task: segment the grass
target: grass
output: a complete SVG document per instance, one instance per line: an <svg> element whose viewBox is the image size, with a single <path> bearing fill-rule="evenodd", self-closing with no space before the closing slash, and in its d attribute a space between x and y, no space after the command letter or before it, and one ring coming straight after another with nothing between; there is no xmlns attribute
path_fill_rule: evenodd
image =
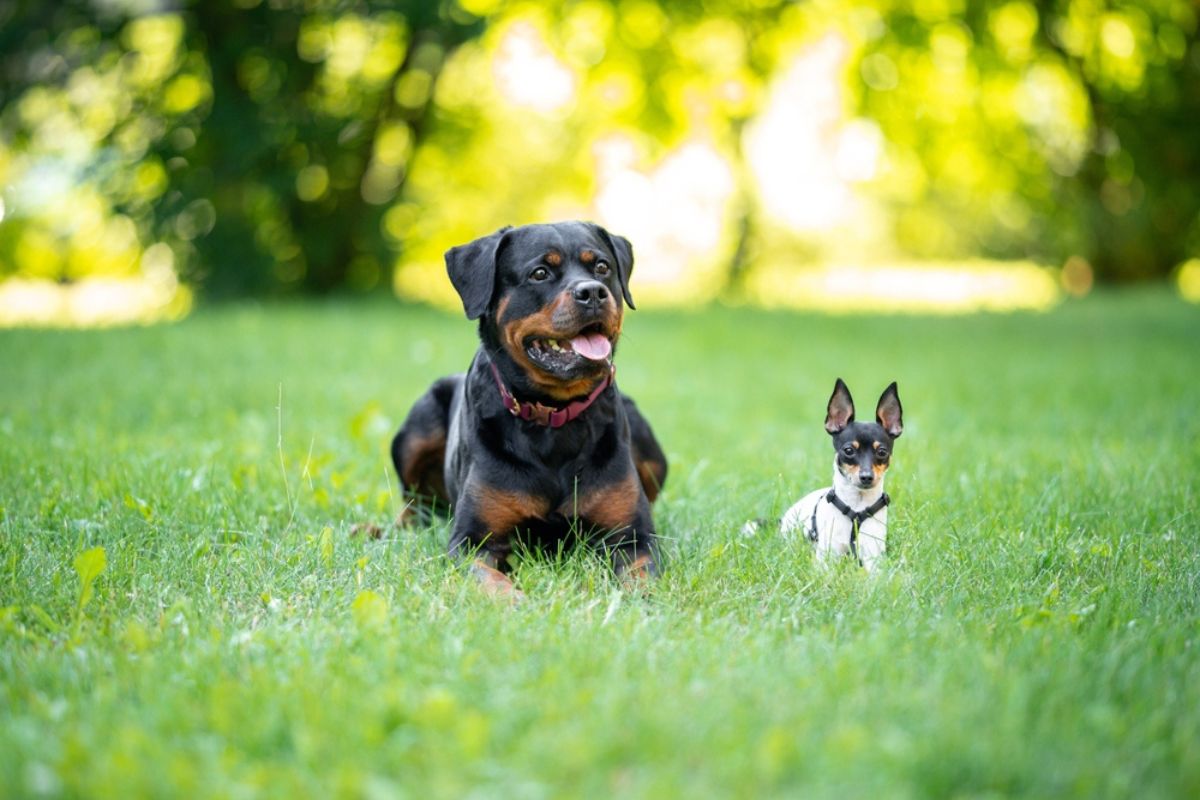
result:
<svg viewBox="0 0 1200 800"><path fill-rule="evenodd" d="M514 610L487 599L443 556L444 526L369 542L349 535L354 522L390 520L399 506L385 446L409 404L435 376L464 368L475 345L472 325L455 317L390 304L211 308L173 326L93 332L0 331L0 796L143 797L962 796L1196 797L1200 792L1200 569L1198 546L1200 310L1159 292L1096 296L1047 314L950 318L827 317L716 308L698 313L631 313L618 378L653 422L673 464L656 516L670 564L648 597L627 594L586 554L519 565L526 602ZM834 377L844 377L866 412L888 381L898 379L907 419L890 478L892 551L881 574L814 567L804 546L737 533L743 520L776 512L829 479L831 450L820 423Z"/></svg>

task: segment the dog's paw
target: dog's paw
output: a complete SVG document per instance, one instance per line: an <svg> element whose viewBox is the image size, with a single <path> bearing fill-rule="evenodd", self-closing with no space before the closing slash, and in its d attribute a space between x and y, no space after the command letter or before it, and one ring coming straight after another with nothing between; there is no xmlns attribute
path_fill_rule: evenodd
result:
<svg viewBox="0 0 1200 800"><path fill-rule="evenodd" d="M485 594L498 599L507 599L516 604L524 598L524 593L516 587L511 578L480 560L476 560L470 567L470 573Z"/></svg>
<svg viewBox="0 0 1200 800"><path fill-rule="evenodd" d="M657 568L652 557L646 554L642 554L627 564L619 565L616 571L617 578L622 588L628 591L644 594L652 584L657 572Z"/></svg>

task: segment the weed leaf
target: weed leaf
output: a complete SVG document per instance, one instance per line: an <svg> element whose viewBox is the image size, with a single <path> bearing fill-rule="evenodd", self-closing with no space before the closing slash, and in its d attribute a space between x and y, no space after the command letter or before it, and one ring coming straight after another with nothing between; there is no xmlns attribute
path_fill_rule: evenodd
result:
<svg viewBox="0 0 1200 800"><path fill-rule="evenodd" d="M355 620L360 626L377 624L385 620L388 610L388 604L386 598L371 590L362 590L357 595L351 607Z"/></svg>
<svg viewBox="0 0 1200 800"><path fill-rule="evenodd" d="M93 585L96 579L104 570L106 566L106 550L99 546L91 548L80 553L74 558L73 567L79 579L79 591L77 605L77 612L81 612L93 596Z"/></svg>

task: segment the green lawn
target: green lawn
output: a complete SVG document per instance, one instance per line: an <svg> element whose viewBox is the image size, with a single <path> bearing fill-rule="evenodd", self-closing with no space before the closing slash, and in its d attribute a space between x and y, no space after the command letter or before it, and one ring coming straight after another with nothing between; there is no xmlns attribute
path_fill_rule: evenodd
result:
<svg viewBox="0 0 1200 800"><path fill-rule="evenodd" d="M528 797L665 796L944 797L1194 797L1200 795L1200 408L1200 310L1159 292L1096 296L1047 314L955 318L827 317L718 308L694 313L632 312L618 360L620 386L638 400L669 454L672 472L655 513L669 562L648 597L622 593L595 558L522 562L516 575L528 598L515 610L485 598L443 555L444 527L365 542L348 534L354 522L391 520L399 504L386 446L411 401L438 375L464 368L475 345L473 325L460 318L391 304L215 308L173 326L93 332L0 331L0 795L113 797ZM867 414L887 381L898 379L907 419L887 485L892 498L889 560L874 577L847 564L821 571L803 546L737 532L744 519L775 513L830 478L832 452L821 421L836 376L845 378ZM107 564L83 594L79 573L97 569L100 546Z"/></svg>

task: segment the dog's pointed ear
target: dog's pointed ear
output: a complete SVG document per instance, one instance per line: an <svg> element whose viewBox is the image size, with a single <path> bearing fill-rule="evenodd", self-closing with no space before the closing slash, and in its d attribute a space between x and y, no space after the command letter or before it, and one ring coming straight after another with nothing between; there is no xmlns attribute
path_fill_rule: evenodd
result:
<svg viewBox="0 0 1200 800"><path fill-rule="evenodd" d="M601 237L607 242L617 261L616 265L623 297L626 305L632 309L636 309L629 287L629 283L633 265L633 255L631 243L624 237L610 233L601 226L591 223Z"/></svg>
<svg viewBox="0 0 1200 800"><path fill-rule="evenodd" d="M844 430L849 423L854 421L855 410L853 400L848 388L842 379L838 378L827 406L827 416L825 422L825 428L830 435L834 435Z"/></svg>
<svg viewBox="0 0 1200 800"><path fill-rule="evenodd" d="M902 415L902 407L899 396L896 382L892 382L885 390L879 400L876 413L877 419L891 437L896 438L900 436L903 430Z"/></svg>
<svg viewBox="0 0 1200 800"><path fill-rule="evenodd" d="M460 296L467 318L474 321L486 311L494 291L498 254L512 226L505 226L492 234L475 240L467 244L450 248L445 254L446 267L452 284Z"/></svg>

